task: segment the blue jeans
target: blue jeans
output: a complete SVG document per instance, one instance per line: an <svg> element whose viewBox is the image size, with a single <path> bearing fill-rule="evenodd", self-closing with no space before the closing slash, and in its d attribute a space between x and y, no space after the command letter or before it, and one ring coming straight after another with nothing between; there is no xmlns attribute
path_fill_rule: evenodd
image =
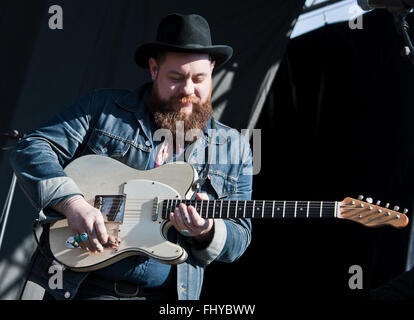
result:
<svg viewBox="0 0 414 320"><path fill-rule="evenodd" d="M108 287L104 287L90 282L87 277L80 286L78 291L76 295L73 300L177 300L177 295L175 283L176 283L175 271L171 271L169 276L165 284L159 287L151 288L146 288L142 289L138 292L138 296L134 297L128 297L128 298L117 296L114 290L110 290ZM55 300L55 298L50 294L46 292L43 300Z"/></svg>

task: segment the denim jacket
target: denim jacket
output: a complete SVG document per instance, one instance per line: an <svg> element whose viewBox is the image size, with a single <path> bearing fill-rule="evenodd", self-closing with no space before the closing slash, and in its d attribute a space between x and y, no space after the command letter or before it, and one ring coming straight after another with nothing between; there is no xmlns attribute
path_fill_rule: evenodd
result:
<svg viewBox="0 0 414 320"><path fill-rule="evenodd" d="M133 168L144 170L148 168L150 153L154 146L150 124L151 118L146 110L145 103L151 91L152 84L148 83L133 91L118 89L102 89L94 91L54 117L46 124L21 140L11 154L11 163L22 189L38 212L38 219L47 231L51 222L62 219L62 215L52 210L50 206L66 196L83 194L72 179L65 174L63 168L75 158L89 154L105 155L118 160ZM250 200L252 191L252 168L250 147L245 138L238 132L216 121L216 130L211 130L211 118L203 135L195 141L186 159L202 176L209 143L212 153L208 178L200 191L208 194L210 199L231 199ZM210 244L204 248L198 247L191 238L178 236L178 242L188 253L187 260L177 266L177 293L180 300L192 300L199 299L202 286L204 270L212 261L233 262L243 254L251 240L251 223L249 219L216 219L213 238ZM33 265L30 280L39 284L57 299L70 299L74 297L81 283L86 277L88 273L63 269L63 289L49 289L48 282L52 274L48 273L52 260L48 244L48 232L43 232L40 246L33 258Z"/></svg>

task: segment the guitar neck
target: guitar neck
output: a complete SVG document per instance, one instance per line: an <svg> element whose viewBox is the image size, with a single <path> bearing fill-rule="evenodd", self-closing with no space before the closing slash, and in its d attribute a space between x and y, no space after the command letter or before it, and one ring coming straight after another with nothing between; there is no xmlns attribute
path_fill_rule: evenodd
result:
<svg viewBox="0 0 414 320"><path fill-rule="evenodd" d="M254 200L164 200L162 204L162 218L167 219L170 212L173 212L176 207L183 203L188 206L193 206L203 218L337 218L339 210L339 202L293 201Z"/></svg>

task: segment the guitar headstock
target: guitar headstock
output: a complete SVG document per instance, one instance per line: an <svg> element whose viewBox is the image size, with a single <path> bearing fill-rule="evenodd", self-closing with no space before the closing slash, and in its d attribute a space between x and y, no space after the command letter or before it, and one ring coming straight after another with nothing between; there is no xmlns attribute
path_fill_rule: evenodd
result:
<svg viewBox="0 0 414 320"><path fill-rule="evenodd" d="M363 197L359 195L358 199L346 198L341 202L340 207L341 208L339 218L345 219L360 223L368 227L379 227L387 225L397 228L402 228L408 225L409 220L406 214L409 211L406 209L401 213L398 206L395 206L392 211L387 203L385 207L380 206L380 201L374 204L372 198L367 198L363 202Z"/></svg>

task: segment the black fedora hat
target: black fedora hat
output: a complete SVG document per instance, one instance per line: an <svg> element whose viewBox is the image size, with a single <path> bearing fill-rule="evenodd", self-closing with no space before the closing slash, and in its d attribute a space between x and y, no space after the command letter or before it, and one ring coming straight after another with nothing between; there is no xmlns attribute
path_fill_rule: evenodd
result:
<svg viewBox="0 0 414 320"><path fill-rule="evenodd" d="M135 62L140 66L144 68L148 68L148 59L151 57L156 57L158 53L168 51L194 53L208 53L216 63L216 67L223 65L231 58L233 51L231 47L224 45L212 45L209 23L204 18L199 15L195 14L186 15L173 13L175 14L170 14L163 18L158 27L156 41L140 45L135 52Z"/></svg>

